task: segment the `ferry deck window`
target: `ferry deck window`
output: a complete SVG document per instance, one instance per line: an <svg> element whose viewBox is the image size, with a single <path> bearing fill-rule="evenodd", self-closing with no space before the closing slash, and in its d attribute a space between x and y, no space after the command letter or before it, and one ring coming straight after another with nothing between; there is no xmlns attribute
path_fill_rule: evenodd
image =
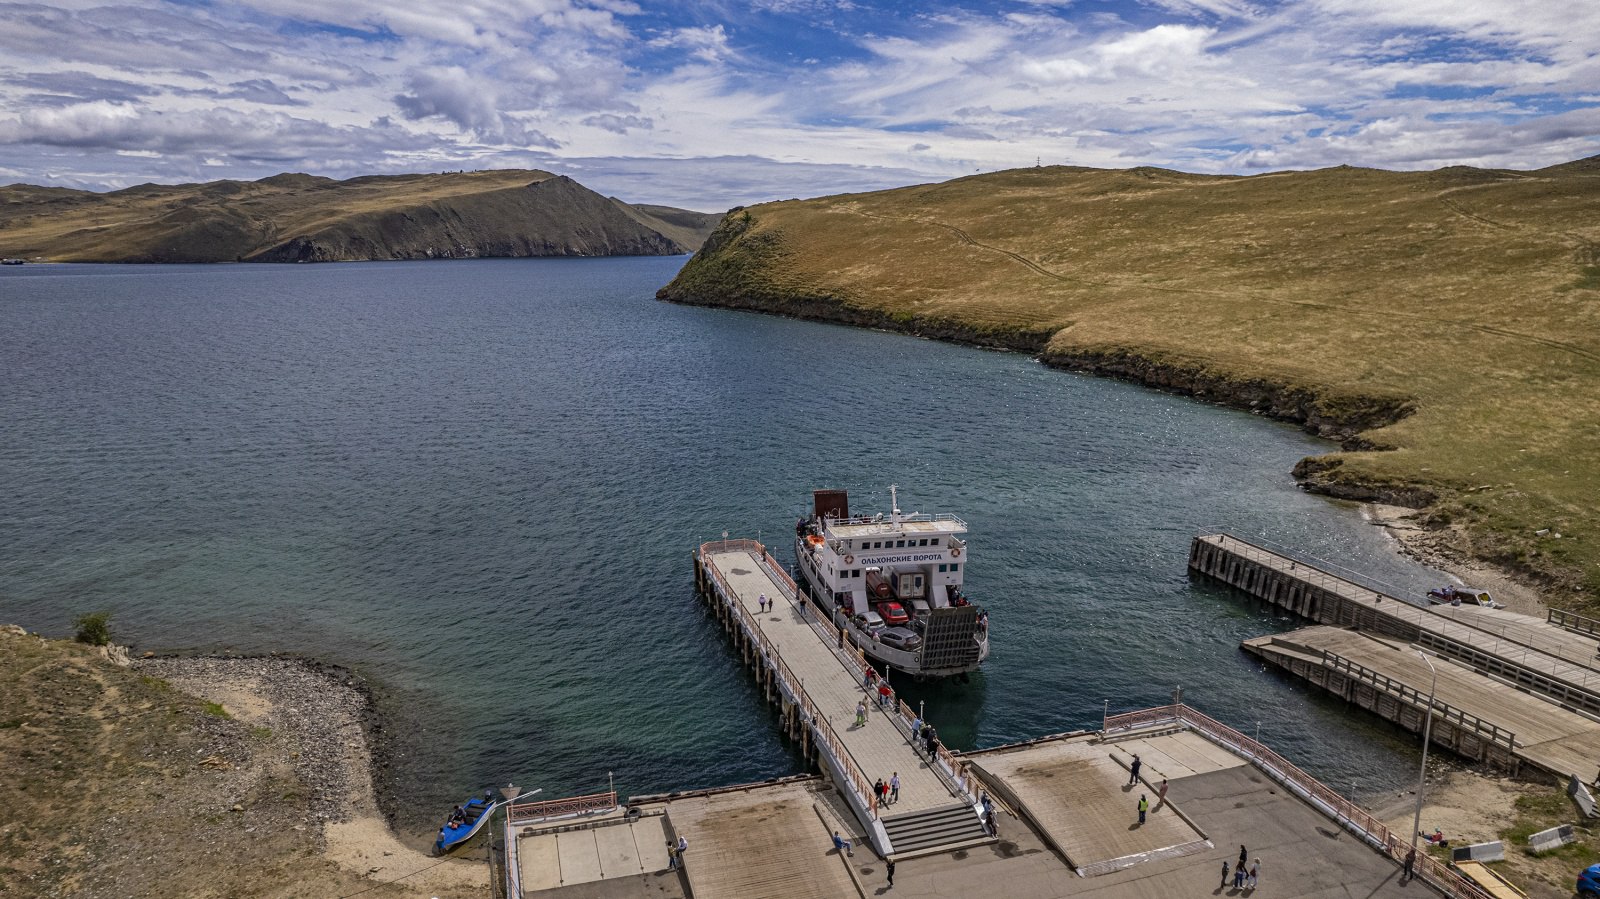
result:
<svg viewBox="0 0 1600 899"><path fill-rule="evenodd" d="M940 563L938 567L938 571L942 573L948 571L948 565L944 563Z"/></svg>
<svg viewBox="0 0 1600 899"><path fill-rule="evenodd" d="M904 540L900 540L895 543L897 548L902 548L906 545Z"/></svg>
<svg viewBox="0 0 1600 899"><path fill-rule="evenodd" d="M959 563L950 563L950 571L953 572L959 571Z"/></svg>
<svg viewBox="0 0 1600 899"><path fill-rule="evenodd" d="M925 538L919 540L919 546L927 546L929 541Z"/></svg>
<svg viewBox="0 0 1600 899"><path fill-rule="evenodd" d="M940 546L940 538L934 538L930 541L932 546Z"/></svg>

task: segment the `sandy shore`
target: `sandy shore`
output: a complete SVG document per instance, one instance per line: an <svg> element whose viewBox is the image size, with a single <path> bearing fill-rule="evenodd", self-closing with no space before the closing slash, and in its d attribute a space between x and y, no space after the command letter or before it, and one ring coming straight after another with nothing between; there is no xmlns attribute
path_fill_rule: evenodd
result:
<svg viewBox="0 0 1600 899"><path fill-rule="evenodd" d="M1523 583L1505 571L1487 563L1462 557L1453 549L1450 536L1425 529L1418 521L1419 511L1409 508L1369 503L1362 506L1363 517L1384 529L1396 542L1399 551L1423 564L1447 573L1458 583L1486 589L1509 610L1544 619L1548 608L1539 591Z"/></svg>
<svg viewBox="0 0 1600 899"><path fill-rule="evenodd" d="M389 884L420 897L480 896L490 883L481 851L472 858L440 859L402 841L389 827L378 806L372 778L373 755L363 723L370 713L367 697L356 680L343 670L295 659L261 658L153 658L135 662L135 669L168 682L178 689L219 705L232 716L266 737L292 758L296 775L310 793L306 819L300 825L320 832L317 843L325 858L364 880Z"/></svg>

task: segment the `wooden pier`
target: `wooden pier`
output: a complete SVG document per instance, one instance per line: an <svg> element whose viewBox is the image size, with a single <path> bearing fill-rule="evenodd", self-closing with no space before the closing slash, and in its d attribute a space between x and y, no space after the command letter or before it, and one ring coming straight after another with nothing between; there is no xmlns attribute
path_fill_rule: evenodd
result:
<svg viewBox="0 0 1600 899"><path fill-rule="evenodd" d="M1431 742L1467 758L1516 773L1525 763L1561 777L1576 774L1582 779L1593 775L1600 746L1600 722L1529 695L1446 658L1424 658L1411 646L1350 630L1317 626L1245 641L1245 650L1334 694L1414 732L1422 732L1432 689L1433 707Z"/></svg>
<svg viewBox="0 0 1600 899"><path fill-rule="evenodd" d="M1350 628L1407 642L1570 708L1600 716L1600 668L1595 639L1575 629L1515 613L1472 606L1439 606L1423 607L1329 571L1320 566L1223 533L1194 538L1188 568L1318 623Z"/></svg>
<svg viewBox="0 0 1600 899"><path fill-rule="evenodd" d="M981 826L972 778L965 765L941 745L932 761L911 740L911 724L916 714L895 696L887 709L863 685L868 663L816 606L799 593L794 582L760 543L746 539L706 542L695 554L696 588L717 615L769 701L777 708L784 732L833 779L880 855L906 856L992 842ZM902 784L898 803L879 805L872 786L880 779L887 783L897 772ZM857 703L866 701L868 724L855 725ZM774 601L773 610L762 613L759 602L762 595Z"/></svg>

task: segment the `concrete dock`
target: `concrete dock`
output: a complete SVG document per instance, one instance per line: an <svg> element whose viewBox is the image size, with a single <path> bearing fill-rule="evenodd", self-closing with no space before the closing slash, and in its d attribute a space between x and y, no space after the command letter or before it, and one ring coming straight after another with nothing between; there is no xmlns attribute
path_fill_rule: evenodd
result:
<svg viewBox="0 0 1600 899"><path fill-rule="evenodd" d="M1241 844L1261 866L1260 891L1284 899L1417 896L1424 883L1403 887L1394 849L1405 844L1369 816L1257 743L1183 705L1111 717L1108 732L1070 734L961 755L993 798L1000 839L976 846L898 859L892 893L902 898L997 895L1018 899L1186 899L1201 894L1249 899L1257 890L1219 887L1222 862L1235 863ZM677 895L701 899L762 899L766 897L877 897L890 893L885 862L862 841L866 834L842 794L823 778L811 777L670 796L642 797L630 805L643 822L658 816L669 839L682 834L689 844L683 871L628 875L551 890L522 890L517 899L636 899ZM1455 899L1484 899L1431 860L1421 875ZM1135 801L1146 790L1153 803L1145 824L1138 826ZM1127 763L1136 752L1143 762L1141 782L1129 787ZM853 856L837 853L830 840L835 830L854 842ZM1154 801L1161 778L1169 780L1166 803Z"/></svg>

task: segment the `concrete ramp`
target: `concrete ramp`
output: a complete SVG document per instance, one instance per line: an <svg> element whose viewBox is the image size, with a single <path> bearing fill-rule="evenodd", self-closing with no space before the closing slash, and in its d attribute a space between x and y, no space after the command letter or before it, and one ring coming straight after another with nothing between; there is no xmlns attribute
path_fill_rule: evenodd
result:
<svg viewBox="0 0 1600 899"><path fill-rule="evenodd" d="M1144 782L1129 786L1129 772L1114 755L1121 747L1084 739L1044 743L1019 750L967 758L1002 799L1012 803L1062 853L1080 876L1103 874L1146 861L1203 851L1211 846L1204 836L1170 804L1157 804L1156 788ZM1180 734L1141 740L1147 750L1175 769L1190 751L1186 741L1173 740L1168 748L1160 743ZM1139 825L1136 805L1142 793L1152 805L1145 824Z"/></svg>
<svg viewBox="0 0 1600 899"><path fill-rule="evenodd" d="M874 857L871 847L857 847L855 860L842 858L832 847L831 834L814 808L814 796L802 786L745 793L723 793L671 803L667 811L674 831L689 841L684 866L694 899L836 899L860 895L847 869L848 861L865 861Z"/></svg>

